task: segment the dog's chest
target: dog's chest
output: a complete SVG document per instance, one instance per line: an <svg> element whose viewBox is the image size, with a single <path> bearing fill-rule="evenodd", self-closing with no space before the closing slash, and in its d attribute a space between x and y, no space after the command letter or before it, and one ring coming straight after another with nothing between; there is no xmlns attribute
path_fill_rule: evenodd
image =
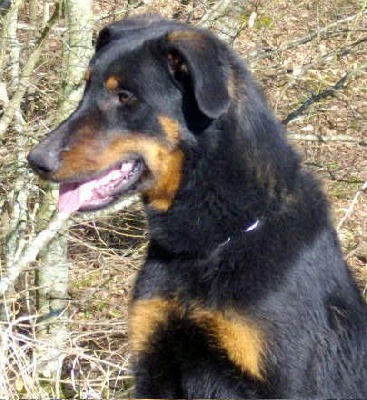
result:
<svg viewBox="0 0 367 400"><path fill-rule="evenodd" d="M196 329L200 332L205 344L209 350L221 355L225 354L229 361L246 373L257 379L263 380L266 342L264 332L252 318L239 314L232 310L217 310L206 308L198 304L193 304L188 307L184 307L176 300L155 297L151 299L135 300L130 308L130 340L132 355L138 359L156 351L158 342L167 341L167 346L183 348L190 346L189 339L185 340L185 335L177 335L176 332ZM177 343L177 341L185 341L188 343Z"/></svg>

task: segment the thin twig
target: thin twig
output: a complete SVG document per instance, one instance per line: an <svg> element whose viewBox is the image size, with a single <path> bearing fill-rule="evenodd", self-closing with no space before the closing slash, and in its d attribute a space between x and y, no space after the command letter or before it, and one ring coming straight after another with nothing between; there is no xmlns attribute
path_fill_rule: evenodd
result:
<svg viewBox="0 0 367 400"><path fill-rule="evenodd" d="M362 146L367 146L367 140L362 139L357 137L353 137L349 135L332 135L328 136L317 134L303 134L291 132L286 135L290 140L301 141L305 141L330 142L336 142L351 143L358 144Z"/></svg>
<svg viewBox="0 0 367 400"><path fill-rule="evenodd" d="M68 219L67 215L59 213L56 213L46 229L42 231L34 238L18 261L17 261L12 265L8 267L8 273L0 282L0 296L3 296L8 289L12 285L22 272L31 262L35 261L39 253L55 236L65 225Z"/></svg>
<svg viewBox="0 0 367 400"><path fill-rule="evenodd" d="M341 24L347 23L352 21L367 14L367 9L363 9L362 11L356 14L346 18L339 20L314 31L300 38L291 41L282 45L275 49L261 49L253 51L248 53L247 57L249 61L257 61L262 59L269 58L284 51L294 48L312 41L315 37L324 38L333 33L338 29Z"/></svg>
<svg viewBox="0 0 367 400"><path fill-rule="evenodd" d="M353 212L354 209L360 196L361 196L363 192L367 191L367 180L363 185L360 190L357 191L357 192L350 203L350 204L343 217L339 222L337 226L337 231L339 231L343 225Z"/></svg>
<svg viewBox="0 0 367 400"><path fill-rule="evenodd" d="M14 127L17 134L16 139L17 148L20 149L17 153L16 160L16 167L19 173L13 184L13 189L9 194L10 203L9 218L9 233L6 238L6 256L5 254L6 265L12 264L18 252L22 251L22 245L25 241L26 226L27 220L27 207L28 191L23 189L27 186L27 176L24 170L24 163L26 138L24 134L25 122L19 107L14 113ZM9 22L8 28L9 46L9 68L11 80L11 87L15 87L18 85L20 64L21 47L17 37L18 8Z"/></svg>
<svg viewBox="0 0 367 400"><path fill-rule="evenodd" d="M296 77L298 78L304 74L307 71L313 68L317 68L320 63L324 63L332 60L338 57L343 57L349 54L357 54L358 50L354 52L353 51L354 48L361 45L362 43L367 42L367 36L366 36L344 47L339 48L326 54L324 54L317 59L315 61L305 65L297 72ZM364 52L358 54L364 54Z"/></svg>
<svg viewBox="0 0 367 400"><path fill-rule="evenodd" d="M365 71L367 67L367 63L363 63L358 67L345 73L343 77L338 80L334 85L329 88L324 90L319 93L313 95L308 99L296 110L289 114L286 118L282 120L282 124L287 125L291 121L303 114L311 105L321 100L329 97L334 96L336 91L344 89L347 81L349 79L353 76L361 73Z"/></svg>
<svg viewBox="0 0 367 400"><path fill-rule="evenodd" d="M242 30L244 29L245 23L241 21L242 5L240 1L226 0L220 0L211 7L208 10L201 19L199 26L214 30L216 34L228 43L231 44L235 41Z"/></svg>
<svg viewBox="0 0 367 400"><path fill-rule="evenodd" d="M13 119L15 113L18 109L26 91L30 84L30 77L39 59L40 54L50 31L53 25L57 22L60 10L60 4L56 3L55 11L46 25L36 43L36 45L26 63L22 71L17 91L13 95L8 104L0 120L0 139L2 138Z"/></svg>
<svg viewBox="0 0 367 400"><path fill-rule="evenodd" d="M80 214L74 219L69 219L70 215L63 213L55 212L47 228L38 233L38 234L28 245L26 249L17 261L8 268L9 273L0 280L0 296L3 296L6 292L14 283L19 276L30 263L34 262L42 249L46 247L55 236L59 232L63 229L70 227L74 223L89 219L100 218L107 214L128 208L138 200L138 196L132 196L118 202L113 206L101 211L92 213Z"/></svg>

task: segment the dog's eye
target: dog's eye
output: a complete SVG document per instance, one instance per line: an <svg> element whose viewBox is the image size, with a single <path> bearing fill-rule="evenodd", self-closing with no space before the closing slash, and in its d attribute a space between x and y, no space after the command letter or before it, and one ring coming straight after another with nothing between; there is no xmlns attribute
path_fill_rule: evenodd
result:
<svg viewBox="0 0 367 400"><path fill-rule="evenodd" d="M119 100L121 104L130 104L133 100L134 102L135 97L131 92L124 90L120 91L118 93Z"/></svg>

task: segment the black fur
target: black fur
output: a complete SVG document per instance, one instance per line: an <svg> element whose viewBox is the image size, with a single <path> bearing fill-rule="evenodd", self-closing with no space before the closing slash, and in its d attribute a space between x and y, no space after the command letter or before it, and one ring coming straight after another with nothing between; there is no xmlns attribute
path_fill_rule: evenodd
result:
<svg viewBox="0 0 367 400"><path fill-rule="evenodd" d="M153 16L143 16L112 24L101 31L91 65L103 78L105 71L123 73L130 90L138 94L142 105L119 116L91 107L92 101L102 92L91 83L77 111L55 133L51 133L29 156L32 166L47 179L58 179L43 167L55 162L46 158L60 153L84 116L97 113L98 134L112 126L123 126L120 133L138 131L158 139L163 135L156 125L155 116L163 113L180 124L180 149L184 155L179 187L169 208L163 211L152 206L143 193L149 225L150 242L146 261L138 276L132 300L132 339L136 328L143 337L134 356L133 368L136 376L136 397L175 398L364 398L367 394L367 317L366 306L345 264L335 231L330 221L327 202L315 179L301 167L299 157L287 142L282 127L268 108L263 96L245 66L229 48L210 33ZM264 340L261 345L261 376L256 373L257 355L248 363L242 348L252 350L249 339L237 340L235 332L254 329ZM142 304L141 311L147 310L146 319L134 314L136 304ZM137 73L129 66L133 59L137 66ZM78 171L79 176L85 178L83 171ZM251 373L251 362L256 366Z"/></svg>

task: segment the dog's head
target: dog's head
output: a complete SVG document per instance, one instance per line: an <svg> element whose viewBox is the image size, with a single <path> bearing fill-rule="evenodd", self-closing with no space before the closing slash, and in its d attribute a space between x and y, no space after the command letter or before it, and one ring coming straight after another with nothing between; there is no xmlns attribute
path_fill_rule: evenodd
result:
<svg viewBox="0 0 367 400"><path fill-rule="evenodd" d="M166 211L170 206L180 185L185 156L182 143L193 137L228 110L230 99L228 88L228 69L224 62L225 45L207 32L153 16L143 16L112 24L101 31L96 43L96 51L87 71L85 92L77 109L29 153L28 160L33 169L43 178L60 183L59 209L70 213L77 210L89 210L105 207L125 193L135 191L142 193L147 202L156 209Z"/></svg>

